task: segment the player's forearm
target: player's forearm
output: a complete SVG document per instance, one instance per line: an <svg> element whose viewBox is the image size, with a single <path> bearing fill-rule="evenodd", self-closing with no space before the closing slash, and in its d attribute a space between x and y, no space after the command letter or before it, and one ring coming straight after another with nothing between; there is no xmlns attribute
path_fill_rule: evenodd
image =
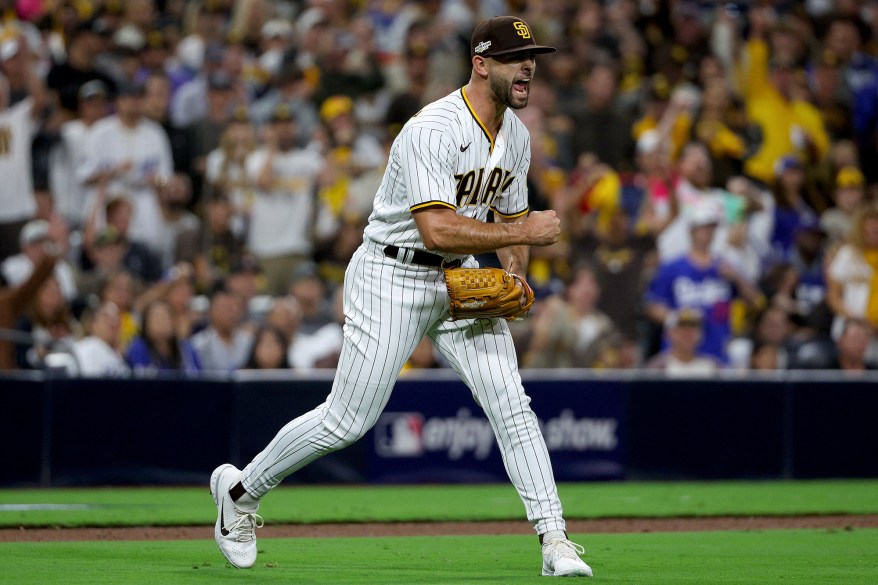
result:
<svg viewBox="0 0 878 585"><path fill-rule="evenodd" d="M476 254L494 251L503 248L526 245L528 237L524 224L486 223L452 213L441 222L432 222L428 230L421 230L425 245L428 249L446 253L459 254Z"/></svg>
<svg viewBox="0 0 878 585"><path fill-rule="evenodd" d="M414 212L414 218L426 249L439 252L458 254L478 254L512 246L549 245L557 241L560 233L560 223L554 211L533 212L522 220L499 223L486 223L459 215L451 209L443 207L434 207Z"/></svg>

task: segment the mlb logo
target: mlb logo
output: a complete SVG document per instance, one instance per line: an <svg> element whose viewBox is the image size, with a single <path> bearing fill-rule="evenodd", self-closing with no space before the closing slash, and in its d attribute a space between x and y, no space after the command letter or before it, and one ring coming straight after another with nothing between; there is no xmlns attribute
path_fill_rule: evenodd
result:
<svg viewBox="0 0 878 585"><path fill-rule="evenodd" d="M388 458L401 457L418 457L424 452L423 435L424 419L421 413L412 412L402 413L384 413L379 419L375 427L375 438L376 452L379 456Z"/></svg>

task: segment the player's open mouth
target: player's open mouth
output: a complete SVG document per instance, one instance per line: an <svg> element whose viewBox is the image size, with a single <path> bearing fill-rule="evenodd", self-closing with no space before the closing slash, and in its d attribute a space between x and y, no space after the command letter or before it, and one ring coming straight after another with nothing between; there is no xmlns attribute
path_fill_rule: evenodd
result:
<svg viewBox="0 0 878 585"><path fill-rule="evenodd" d="M516 94L523 95L527 95L529 91L529 85L530 79L524 79L516 81L512 84L513 89Z"/></svg>

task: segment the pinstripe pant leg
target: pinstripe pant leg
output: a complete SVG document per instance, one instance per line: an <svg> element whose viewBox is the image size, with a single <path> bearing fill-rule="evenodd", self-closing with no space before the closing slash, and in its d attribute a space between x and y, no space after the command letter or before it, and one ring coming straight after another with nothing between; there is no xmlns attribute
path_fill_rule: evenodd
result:
<svg viewBox="0 0 878 585"><path fill-rule="evenodd" d="M387 402L401 368L436 317L444 310L443 302L444 282L440 290L435 272L407 268L393 260L377 256L362 248L354 254L345 276L345 313L344 342L331 393L323 404L293 420L282 428L269 444L243 471L243 486L254 496L261 497L288 475L327 453L343 448L360 438L374 425Z"/></svg>
<svg viewBox="0 0 878 585"><path fill-rule="evenodd" d="M429 334L433 342L472 391L474 397L486 413L499 444L505 468L525 507L527 515L538 535L553 530L565 530L565 525L549 456L536 416L530 407L530 399L525 393L519 375L515 350L507 323L501 319L478 319L442 323Z"/></svg>

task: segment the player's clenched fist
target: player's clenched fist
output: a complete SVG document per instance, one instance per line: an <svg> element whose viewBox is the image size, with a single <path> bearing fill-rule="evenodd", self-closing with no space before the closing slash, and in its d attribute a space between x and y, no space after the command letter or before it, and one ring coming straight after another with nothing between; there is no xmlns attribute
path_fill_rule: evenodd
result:
<svg viewBox="0 0 878 585"><path fill-rule="evenodd" d="M545 211L536 211L530 213L525 223L528 228L530 236L530 244L543 246L552 244L558 241L560 234L560 221L555 211L551 210Z"/></svg>

